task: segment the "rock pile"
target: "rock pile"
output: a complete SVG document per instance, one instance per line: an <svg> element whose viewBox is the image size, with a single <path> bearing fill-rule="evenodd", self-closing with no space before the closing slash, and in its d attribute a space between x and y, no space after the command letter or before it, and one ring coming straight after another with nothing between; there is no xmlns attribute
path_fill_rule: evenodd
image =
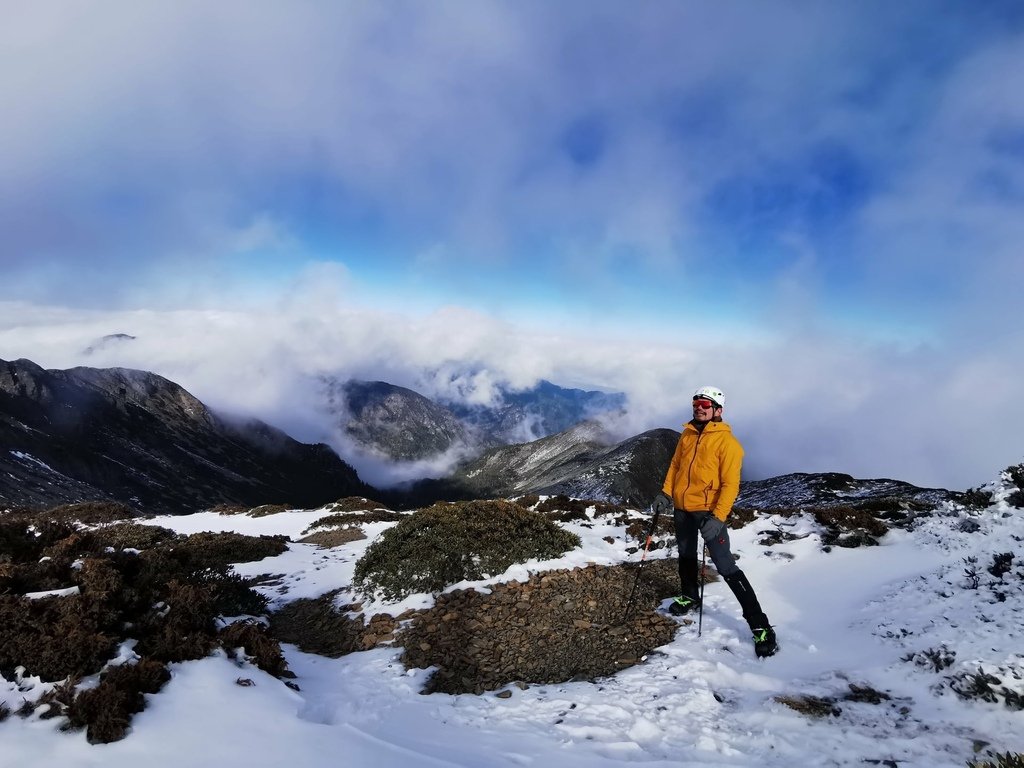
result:
<svg viewBox="0 0 1024 768"><path fill-rule="evenodd" d="M648 563L627 615L627 603L636 575L635 566L595 566L537 574L524 583L514 581L494 586L489 594L465 589L439 595L433 608L416 616L397 638L404 647L403 663L414 668L439 667L427 683L425 692L476 693L498 689L511 682L552 683L601 677L638 663L649 651L672 640L678 624L652 609L674 589L674 561Z"/></svg>

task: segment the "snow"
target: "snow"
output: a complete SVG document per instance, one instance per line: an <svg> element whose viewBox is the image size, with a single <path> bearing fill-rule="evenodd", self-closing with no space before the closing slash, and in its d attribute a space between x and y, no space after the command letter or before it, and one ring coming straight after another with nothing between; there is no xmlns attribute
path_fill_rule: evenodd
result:
<svg viewBox="0 0 1024 768"><path fill-rule="evenodd" d="M20 451L10 450L9 454L25 462L30 462L35 464L52 473L59 474L51 467L44 462L30 454Z"/></svg>
<svg viewBox="0 0 1024 768"><path fill-rule="evenodd" d="M81 589L77 586L62 589L58 589L35 592L25 593L25 597L29 599L37 599L54 596L66 596L79 594L80 590Z"/></svg>
<svg viewBox="0 0 1024 768"><path fill-rule="evenodd" d="M42 765L167 768L216 765L275 766L523 766L573 768L612 766L830 766L896 763L901 766L962 766L989 750L1024 752L1024 714L997 703L960 699L949 687L949 677L979 668L996 672L1008 689L1024 694L1022 626L1024 605L1019 544L1024 540L1024 514L1007 505L1004 492L988 510L972 513L948 506L882 538L880 546L824 551L813 521L806 517L787 520L788 531L804 537L768 548L757 544L759 534L783 523L765 517L731 534L735 552L778 631L782 651L773 658L757 660L737 603L722 581L707 586L702 637L694 625L682 625L673 642L652 652L643 663L600 681L507 687L512 696L419 694L429 670L406 670L398 660L401 649L387 646L331 660L284 646L299 692L244 661L232 661L221 651L203 660L172 665L172 681L135 718L128 738L108 745L89 746L83 733L60 733L59 721L11 716L0 725L0 768ZM391 522L365 525L368 539L327 550L293 542L282 555L235 567L242 575L277 574L281 578L260 588L277 604L342 588L341 602L355 597L348 590L356 559ZM301 537L308 526L331 510L289 511L257 518L206 513L147 521L185 533L221 531ZM582 537L583 546L554 561L528 563L469 586L480 588L542 570L640 558L603 538L620 531L605 517L590 526L565 524ZM778 702L776 695L834 697L840 714L814 720ZM0 680L0 701L12 709L46 687L35 680ZM906 659L942 647L956 653L952 665L938 672ZM985 571L996 552L1017 552L1004 588ZM845 700L851 685L868 686L891 697L876 704ZM399 613L403 607L429 605L433 597L419 594L398 605L367 601L366 610ZM968 558L976 558L981 584L973 590L963 571ZM651 551L649 558L674 557L671 547Z"/></svg>

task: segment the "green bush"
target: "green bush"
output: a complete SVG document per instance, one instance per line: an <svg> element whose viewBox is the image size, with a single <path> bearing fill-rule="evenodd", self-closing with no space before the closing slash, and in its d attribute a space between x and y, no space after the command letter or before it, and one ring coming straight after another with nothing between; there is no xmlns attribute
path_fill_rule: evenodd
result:
<svg viewBox="0 0 1024 768"><path fill-rule="evenodd" d="M560 528L542 515L506 501L479 501L439 503L408 516L373 543L356 565L354 582L368 594L378 593L387 600L396 600L417 592L437 592L454 583L465 580L476 580L503 573L509 566L534 558L543 560L557 557L581 544L577 536Z"/></svg>

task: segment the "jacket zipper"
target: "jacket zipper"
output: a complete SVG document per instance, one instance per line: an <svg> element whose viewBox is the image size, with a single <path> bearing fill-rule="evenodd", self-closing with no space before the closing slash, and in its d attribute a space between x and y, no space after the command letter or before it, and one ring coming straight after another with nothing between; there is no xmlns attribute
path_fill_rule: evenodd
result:
<svg viewBox="0 0 1024 768"><path fill-rule="evenodd" d="M699 444L703 436L703 430L698 435L695 445L694 454L688 467L687 476L687 485L684 490L683 498L685 502L685 497L691 483L692 468L697 456L697 452L699 448Z"/></svg>

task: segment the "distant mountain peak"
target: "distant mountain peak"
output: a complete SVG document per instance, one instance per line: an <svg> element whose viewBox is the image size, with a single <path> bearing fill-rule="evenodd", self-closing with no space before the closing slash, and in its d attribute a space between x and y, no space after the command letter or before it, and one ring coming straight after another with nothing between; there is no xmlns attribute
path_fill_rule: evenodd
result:
<svg viewBox="0 0 1024 768"><path fill-rule="evenodd" d="M334 416L347 435L360 446L396 461L414 461L442 454L467 441L466 430L453 413L443 406L410 389L381 381L353 380L342 383L331 381L327 382L328 398Z"/></svg>
<svg viewBox="0 0 1024 768"><path fill-rule="evenodd" d="M468 390L462 391L463 399L430 398L411 389L386 382L354 379L343 382L327 377L324 382L328 410L344 433L363 450L401 462L436 458L454 451L475 454L486 448L528 442L563 432L604 413L621 410L625 402L624 395L563 388L544 379L531 388L516 391L500 386L490 404L467 404Z"/></svg>
<svg viewBox="0 0 1024 768"><path fill-rule="evenodd" d="M137 337L126 333L116 333L106 335L89 345L83 352L86 355L90 355L102 350L131 341L135 341Z"/></svg>

